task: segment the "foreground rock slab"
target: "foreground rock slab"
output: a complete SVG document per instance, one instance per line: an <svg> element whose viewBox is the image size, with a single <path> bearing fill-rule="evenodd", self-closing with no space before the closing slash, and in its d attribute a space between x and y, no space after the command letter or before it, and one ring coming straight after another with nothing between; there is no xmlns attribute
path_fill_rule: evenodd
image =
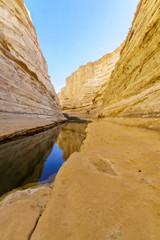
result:
<svg viewBox="0 0 160 240"><path fill-rule="evenodd" d="M72 154L64 165L63 165L56 178L54 187L51 193L51 196L46 208L32 236L31 240L54 240L94 240L111 240L115 239L122 240L155 240L160 239L160 169L159 165L160 159L160 133L155 131L133 127L122 126L105 120L97 121L90 124L87 129L87 137L81 149L81 152Z"/></svg>
<svg viewBox="0 0 160 240"><path fill-rule="evenodd" d="M0 239L3 240L28 240L31 238L32 234L45 207L50 194L51 189L48 187L39 187L41 188L29 189L22 191L17 191L10 194L0 202Z"/></svg>

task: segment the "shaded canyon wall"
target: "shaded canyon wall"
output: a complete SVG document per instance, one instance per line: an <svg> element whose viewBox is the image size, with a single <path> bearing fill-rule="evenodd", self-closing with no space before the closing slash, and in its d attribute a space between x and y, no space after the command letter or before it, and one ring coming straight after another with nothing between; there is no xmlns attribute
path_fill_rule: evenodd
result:
<svg viewBox="0 0 160 240"><path fill-rule="evenodd" d="M60 105L54 89L50 81L46 62L41 51L38 40L30 15L23 2L23 0L1 0L0 3L0 115L3 129L1 129L0 135L13 133L14 131L21 130L25 128L27 129L38 126L50 124L64 119L62 115ZM15 127L9 127L15 123Z"/></svg>

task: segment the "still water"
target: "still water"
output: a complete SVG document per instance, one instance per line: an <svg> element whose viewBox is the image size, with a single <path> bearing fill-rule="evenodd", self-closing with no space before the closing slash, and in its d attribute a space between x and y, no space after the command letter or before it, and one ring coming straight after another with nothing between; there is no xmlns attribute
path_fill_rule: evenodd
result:
<svg viewBox="0 0 160 240"><path fill-rule="evenodd" d="M58 171L61 166L68 158L74 151L79 151L82 144L85 138L85 130L88 124L82 123L69 123L67 124L62 124L55 127L44 132L39 133L32 136L25 137L5 143L0 144L0 195L11 190L22 186L31 183L37 183L41 184L46 183L52 183Z"/></svg>

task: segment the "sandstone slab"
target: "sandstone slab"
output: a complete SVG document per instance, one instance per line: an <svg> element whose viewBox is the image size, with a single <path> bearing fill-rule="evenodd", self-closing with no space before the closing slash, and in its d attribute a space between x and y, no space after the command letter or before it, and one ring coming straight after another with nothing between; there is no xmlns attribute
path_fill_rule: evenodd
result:
<svg viewBox="0 0 160 240"><path fill-rule="evenodd" d="M61 168L56 178L54 187L51 194L51 197L43 214L35 230L31 239L34 240L49 239L60 240L64 239L69 240L80 240L84 239L91 240L109 240L113 239L126 240L130 239L137 240L154 240L160 238L160 223L159 219L160 215L160 167L159 169L160 153L159 149L160 137L159 132L133 127L122 126L109 122L106 120L101 120L88 125L87 131L88 135L81 149L81 152L72 154L65 164Z"/></svg>
<svg viewBox="0 0 160 240"><path fill-rule="evenodd" d="M50 193L51 189L48 187L39 187L41 188L29 189L22 191L17 191L10 194L6 197L0 202L0 239L3 240L29 240L31 237L33 232L44 209L49 198Z"/></svg>

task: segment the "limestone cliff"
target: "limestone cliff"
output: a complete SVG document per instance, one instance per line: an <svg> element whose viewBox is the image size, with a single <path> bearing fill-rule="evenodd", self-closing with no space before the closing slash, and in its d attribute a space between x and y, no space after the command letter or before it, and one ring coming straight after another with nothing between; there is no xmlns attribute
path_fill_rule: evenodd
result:
<svg viewBox="0 0 160 240"><path fill-rule="evenodd" d="M66 80L66 86L62 89L58 95L63 111L75 115L85 116L89 114L93 116L101 107L103 97L104 85L108 83L110 79L110 76L112 72L119 57L120 51L122 46L118 47L113 53L104 55L102 58L95 62L90 62L86 65L81 67L69 77Z"/></svg>
<svg viewBox="0 0 160 240"><path fill-rule="evenodd" d="M60 102L63 110L74 115L81 115L84 111L93 115L90 116L125 116L129 115L140 116L160 116L160 66L159 68L160 60L160 0L141 0L137 8L134 19L126 40L121 47L111 54L105 56L97 62L88 64L79 68L79 70L66 79L66 87L62 89L59 95Z"/></svg>
<svg viewBox="0 0 160 240"><path fill-rule="evenodd" d="M107 86L106 84L103 106L101 112L102 116L111 115L113 116L118 115L140 115L159 116L160 112L160 66L159 68L160 60L160 0L146 0L148 1L141 0L139 4L129 33L126 40L115 68L111 76L111 80Z"/></svg>
<svg viewBox="0 0 160 240"><path fill-rule="evenodd" d="M10 134L16 131L22 130L25 126L26 130L35 127L50 124L64 119L62 115L58 99L56 95L48 74L47 65L41 51L36 33L29 14L22 0L1 0L0 3L0 110L1 122L3 129L1 129L0 136ZM8 126L14 125L14 122L18 123L15 127L8 129ZM34 123L38 120L37 124ZM29 122L27 127L27 121ZM25 119L25 124L23 123Z"/></svg>

